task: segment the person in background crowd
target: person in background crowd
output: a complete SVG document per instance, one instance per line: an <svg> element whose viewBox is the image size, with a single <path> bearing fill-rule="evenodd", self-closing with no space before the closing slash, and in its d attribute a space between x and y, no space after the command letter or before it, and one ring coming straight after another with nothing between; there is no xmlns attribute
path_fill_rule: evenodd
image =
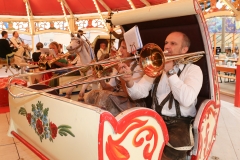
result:
<svg viewBox="0 0 240 160"><path fill-rule="evenodd" d="M39 41L36 45L37 50L32 54L32 58L34 62L38 62L39 60L39 58L41 54L40 48L43 48L43 44L40 42Z"/></svg>
<svg viewBox="0 0 240 160"><path fill-rule="evenodd" d="M12 42L13 46L13 47L18 49L16 53L14 55L14 62L19 65L19 64L24 62L23 56L24 54L25 49L22 47L25 45L23 41L19 36L18 32L16 31L13 32L13 37L9 40Z"/></svg>
<svg viewBox="0 0 240 160"><path fill-rule="evenodd" d="M12 51L13 47L10 47L10 44L8 40L7 41L8 37L8 33L7 31L3 31L1 32L2 38L0 40L0 57L6 59L6 55L12 53Z"/></svg>
<svg viewBox="0 0 240 160"><path fill-rule="evenodd" d="M102 42L100 44L100 48L97 53L97 57L99 61L100 61L109 57L109 56L106 43Z"/></svg>
<svg viewBox="0 0 240 160"><path fill-rule="evenodd" d="M56 42L51 42L49 45L49 49L52 49L54 51L54 55L52 54L50 54L46 57L44 57L48 61L52 61L52 62L49 67L47 62L47 69L52 69L57 68L66 67L70 64L68 64L68 60L64 58L59 58L63 55L60 52L59 44ZM50 72L45 74L44 74L42 79L43 81L51 78L58 75L59 73L60 72L55 72L54 74ZM46 85L49 85L53 87L58 85L58 79L55 79L50 81L45 82ZM54 59L59 59L55 61ZM39 57L42 58L43 58L43 57Z"/></svg>

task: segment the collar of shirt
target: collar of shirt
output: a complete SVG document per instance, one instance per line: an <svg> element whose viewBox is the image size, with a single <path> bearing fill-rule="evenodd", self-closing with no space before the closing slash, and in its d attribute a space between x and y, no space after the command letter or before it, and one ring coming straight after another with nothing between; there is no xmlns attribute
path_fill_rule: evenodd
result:
<svg viewBox="0 0 240 160"><path fill-rule="evenodd" d="M105 49L100 48L100 49L103 53L107 52L107 49L103 50Z"/></svg>
<svg viewBox="0 0 240 160"><path fill-rule="evenodd" d="M184 67L184 64L178 64L173 67L173 68L176 73L178 73L179 69L182 71Z"/></svg>

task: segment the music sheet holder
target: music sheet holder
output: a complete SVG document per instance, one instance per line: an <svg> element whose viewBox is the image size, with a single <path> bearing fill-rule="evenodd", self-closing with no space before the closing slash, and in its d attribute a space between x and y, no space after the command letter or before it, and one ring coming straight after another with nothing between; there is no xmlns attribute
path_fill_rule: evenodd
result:
<svg viewBox="0 0 240 160"><path fill-rule="evenodd" d="M137 25L136 25L128 31L124 33L124 37L127 47L127 51L130 53L134 52L139 49L143 47L142 41L139 30Z"/></svg>

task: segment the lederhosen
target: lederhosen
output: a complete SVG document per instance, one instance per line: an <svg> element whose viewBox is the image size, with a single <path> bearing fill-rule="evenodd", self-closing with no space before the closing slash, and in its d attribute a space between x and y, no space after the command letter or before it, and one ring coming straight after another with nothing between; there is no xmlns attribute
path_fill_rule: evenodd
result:
<svg viewBox="0 0 240 160"><path fill-rule="evenodd" d="M166 124L168 130L169 138L169 143L165 146L164 151L165 156L171 159L172 160L179 160L185 157L188 150L190 150L193 145L193 140L191 132L191 126L190 126L193 119L193 117L182 117L179 102L173 97L172 90L160 104L158 104L156 93L159 81L160 81L161 76L160 76L155 79L152 97L153 102L155 105L155 109L162 117ZM174 101L176 110L176 117L171 117L163 115L162 114L162 110L167 101L169 101L169 106L168 104L169 109L171 109ZM177 75L180 76L181 73L184 69L186 65L185 64L183 69L178 71Z"/></svg>

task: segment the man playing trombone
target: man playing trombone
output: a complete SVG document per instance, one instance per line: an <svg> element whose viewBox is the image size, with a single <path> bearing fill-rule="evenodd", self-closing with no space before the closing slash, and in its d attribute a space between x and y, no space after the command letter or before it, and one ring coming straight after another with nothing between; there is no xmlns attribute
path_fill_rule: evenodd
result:
<svg viewBox="0 0 240 160"><path fill-rule="evenodd" d="M146 97L148 96L150 90L152 89L152 106L148 106L157 111L162 117L166 123L168 129L169 137L169 144L164 148L162 160L180 160L186 158L186 152L192 148L192 145L189 139L191 132L189 132L189 128L191 121L196 115L196 110L195 106L197 102L197 97L200 90L202 86L203 76L201 69L196 65L189 63L185 65L183 64L177 64L173 61L168 61L165 65L162 75L156 78L151 78L145 75L143 77L138 83L134 82L131 74L127 74L121 77L126 83L127 91L130 97L134 100ZM180 32L171 32L167 37L165 41L164 51L168 51L168 55L173 55L186 54L190 46L190 40L184 33ZM129 67L124 64L119 64L119 73L130 72ZM180 124L180 121L185 123Z"/></svg>

